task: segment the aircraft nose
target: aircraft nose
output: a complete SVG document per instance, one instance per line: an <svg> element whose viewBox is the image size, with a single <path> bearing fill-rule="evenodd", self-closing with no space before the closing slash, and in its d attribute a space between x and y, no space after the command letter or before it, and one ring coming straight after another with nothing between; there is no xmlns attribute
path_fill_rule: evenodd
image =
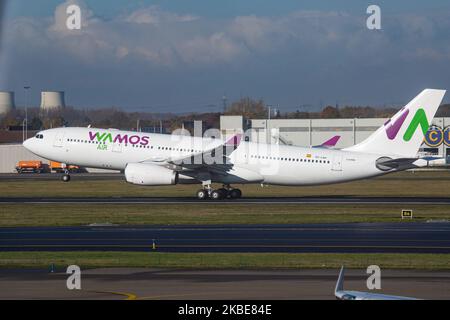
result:
<svg viewBox="0 0 450 320"><path fill-rule="evenodd" d="M31 151L32 139L34 138L30 138L28 139L23 142L23 146L28 150Z"/></svg>

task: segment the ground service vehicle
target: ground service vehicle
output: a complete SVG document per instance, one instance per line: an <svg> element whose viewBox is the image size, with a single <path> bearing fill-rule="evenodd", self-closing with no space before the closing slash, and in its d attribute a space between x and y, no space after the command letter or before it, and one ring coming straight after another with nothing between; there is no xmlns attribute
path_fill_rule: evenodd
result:
<svg viewBox="0 0 450 320"><path fill-rule="evenodd" d="M50 161L49 164L49 168L50 172L63 173L67 172L66 171L66 170L71 173L75 173L79 171L79 167L77 166L71 165L67 165L67 166L62 163L54 161Z"/></svg>
<svg viewBox="0 0 450 320"><path fill-rule="evenodd" d="M19 174L24 173L41 173L44 169L43 165L41 161L29 160L25 161L19 161L18 166L17 164L16 169Z"/></svg>

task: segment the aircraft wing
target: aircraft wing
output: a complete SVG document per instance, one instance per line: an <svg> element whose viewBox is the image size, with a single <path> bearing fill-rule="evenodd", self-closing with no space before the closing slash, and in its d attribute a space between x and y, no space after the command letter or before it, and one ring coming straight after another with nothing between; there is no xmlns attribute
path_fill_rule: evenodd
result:
<svg viewBox="0 0 450 320"><path fill-rule="evenodd" d="M183 157L170 159L166 160L168 164L184 169L192 170L196 171L201 170L208 171L220 174L224 174L232 168L229 156L240 144L242 136L241 134L236 134L217 147L207 150L201 153L194 154L187 157Z"/></svg>
<svg viewBox="0 0 450 320"><path fill-rule="evenodd" d="M344 275L345 271L344 266L342 266L339 274L335 289L335 297L340 300L417 300L416 298L401 296L389 295L376 293L356 291L352 291L344 290Z"/></svg>
<svg viewBox="0 0 450 320"><path fill-rule="evenodd" d="M344 278L345 270L343 265L339 273L338 279L336 283L335 290L335 296L337 299L341 299L342 297L343 288L344 282Z"/></svg>

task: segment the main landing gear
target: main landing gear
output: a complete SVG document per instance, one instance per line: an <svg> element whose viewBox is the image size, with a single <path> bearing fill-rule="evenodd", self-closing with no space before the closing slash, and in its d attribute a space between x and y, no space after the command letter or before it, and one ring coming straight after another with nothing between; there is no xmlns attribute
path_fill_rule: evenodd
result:
<svg viewBox="0 0 450 320"><path fill-rule="evenodd" d="M241 198L242 194L242 193L240 189L232 188L228 185L224 185L222 188L218 189L212 189L210 185L204 185L204 188L197 191L197 198L200 200L205 200L209 198L213 200L230 199L236 199Z"/></svg>

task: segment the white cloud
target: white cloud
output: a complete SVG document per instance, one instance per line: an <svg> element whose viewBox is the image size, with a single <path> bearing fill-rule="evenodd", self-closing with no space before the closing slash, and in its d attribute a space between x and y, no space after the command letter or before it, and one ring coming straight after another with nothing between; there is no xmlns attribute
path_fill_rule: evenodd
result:
<svg viewBox="0 0 450 320"><path fill-rule="evenodd" d="M229 62L243 53L243 48L235 41L224 33L222 31L208 36L198 36L179 43L175 45L179 57L186 63L200 63L205 64L217 62Z"/></svg>
<svg viewBox="0 0 450 320"><path fill-rule="evenodd" d="M48 31L54 35L56 34L63 35L78 35L83 34L83 30L86 30L88 26L95 23L99 21L83 0L67 0L56 7L54 14L54 19L53 24L49 26ZM68 19L67 8L71 5L76 5L80 7L81 11L81 30L69 30L66 25L67 17Z"/></svg>
<svg viewBox="0 0 450 320"><path fill-rule="evenodd" d="M191 22L200 19L196 16L192 15L181 15L169 12L163 11L157 6L149 6L151 7L142 8L135 11L125 16L123 20L127 22L141 24L150 24L158 26L165 23L182 22Z"/></svg>
<svg viewBox="0 0 450 320"><path fill-rule="evenodd" d="M245 63L254 57L293 55L300 54L299 61L308 55L311 59L334 58L338 53L342 59L357 59L382 63L386 50L393 56L401 56L420 59L449 59L448 54L438 54L438 48L429 49L427 39L432 39L437 32L449 26L446 19L434 20L410 14L393 18L383 23L384 30L379 33L365 29L364 17L356 17L343 12L299 11L285 16L263 17L252 15L212 21L206 18L187 14L181 14L165 11L157 6L144 7L123 15L107 20L97 18L82 0L69 0L56 7L53 19L43 19L19 18L13 24L11 41L19 45L26 42L28 51L38 50L42 52L49 51L89 64L111 64L126 60L151 66L204 65ZM78 4L82 10L82 27L80 31L68 30L66 26L66 7L71 4ZM420 35L421 42L414 41Z"/></svg>

